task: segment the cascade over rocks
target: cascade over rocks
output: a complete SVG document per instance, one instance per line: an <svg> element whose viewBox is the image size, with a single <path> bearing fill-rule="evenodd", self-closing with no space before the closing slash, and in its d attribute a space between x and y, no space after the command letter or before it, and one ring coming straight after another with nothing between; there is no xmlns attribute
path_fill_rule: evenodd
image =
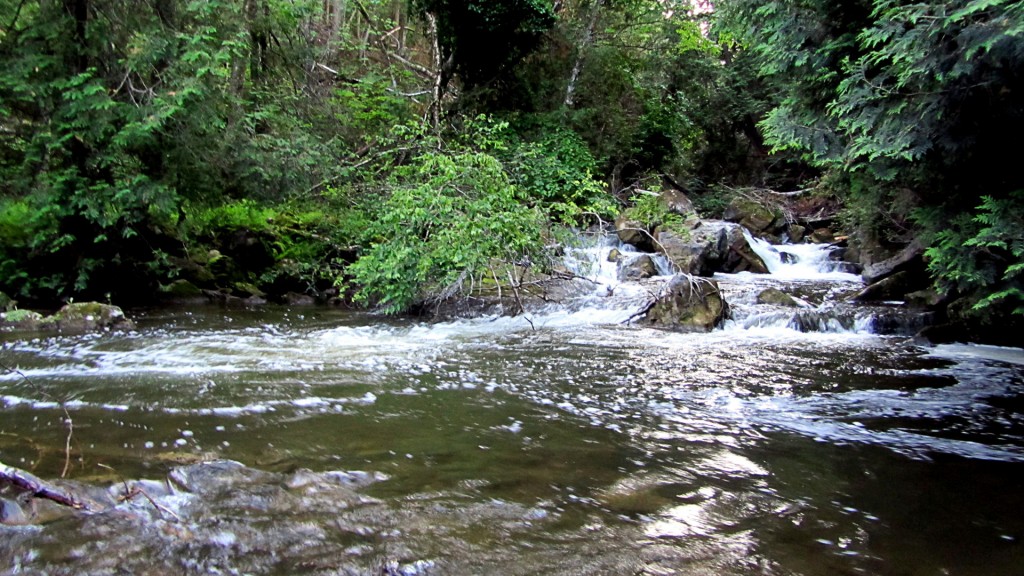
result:
<svg viewBox="0 0 1024 576"><path fill-rule="evenodd" d="M722 323L728 314L728 306L716 281L703 278L696 278L683 274L677 274L664 286L656 299L645 312L645 322L651 325L681 332L709 332Z"/></svg>
<svg viewBox="0 0 1024 576"><path fill-rule="evenodd" d="M800 303L796 299L776 288L767 288L759 293L756 300L760 304L767 304L795 308L800 307Z"/></svg>

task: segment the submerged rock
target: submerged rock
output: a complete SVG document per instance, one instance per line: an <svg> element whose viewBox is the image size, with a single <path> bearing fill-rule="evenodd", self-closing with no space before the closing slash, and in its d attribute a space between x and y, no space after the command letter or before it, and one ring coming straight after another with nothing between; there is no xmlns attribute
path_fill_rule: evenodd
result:
<svg viewBox="0 0 1024 576"><path fill-rule="evenodd" d="M696 278L683 274L676 274L665 286L655 301L646 311L646 322L653 325L683 332L709 332L724 320L727 314L728 306L716 281L703 278Z"/></svg>
<svg viewBox="0 0 1024 576"><path fill-rule="evenodd" d="M19 504L13 500L5 498L0 498L0 524L13 525L23 525L29 523L29 519Z"/></svg>
<svg viewBox="0 0 1024 576"><path fill-rule="evenodd" d="M800 306L799 302L791 296L776 288L767 288L758 294L757 298L757 302L761 304L767 304L795 308Z"/></svg>

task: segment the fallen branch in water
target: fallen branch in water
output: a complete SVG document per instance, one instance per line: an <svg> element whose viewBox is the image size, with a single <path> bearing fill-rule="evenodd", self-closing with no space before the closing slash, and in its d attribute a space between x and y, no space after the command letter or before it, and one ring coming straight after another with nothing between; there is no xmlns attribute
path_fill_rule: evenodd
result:
<svg viewBox="0 0 1024 576"><path fill-rule="evenodd" d="M35 497L50 500L59 504L79 510L91 510L87 504L76 499L64 490L50 484L23 470L9 466L0 461L0 483L6 483L18 490L28 493Z"/></svg>

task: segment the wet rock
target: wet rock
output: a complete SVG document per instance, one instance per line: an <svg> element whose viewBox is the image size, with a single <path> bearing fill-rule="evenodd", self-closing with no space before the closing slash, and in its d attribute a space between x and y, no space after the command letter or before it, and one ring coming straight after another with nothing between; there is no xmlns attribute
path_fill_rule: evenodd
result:
<svg viewBox="0 0 1024 576"><path fill-rule="evenodd" d="M645 321L649 324L682 332L708 332L720 324L726 317L728 307L716 281L703 278L695 278L682 274L677 274L665 285L656 300L646 311Z"/></svg>
<svg viewBox="0 0 1024 576"><path fill-rule="evenodd" d="M908 293L916 291L924 287L921 285L929 283L927 277L916 276L906 271L901 271L876 282L868 286L855 296L854 300L858 302L903 301Z"/></svg>
<svg viewBox="0 0 1024 576"><path fill-rule="evenodd" d="M813 230L809 237L812 243L823 244L831 243L835 240L834 234L830 228L824 227Z"/></svg>
<svg viewBox="0 0 1024 576"><path fill-rule="evenodd" d="M802 243L806 234L806 229L804 226L797 224L790 224L787 230L787 234L791 243Z"/></svg>
<svg viewBox="0 0 1024 576"><path fill-rule="evenodd" d="M46 329L54 329L60 332L76 334L102 330L134 330L134 324L128 319L120 308L116 306L94 302L84 302L67 304L52 316L43 319L42 327Z"/></svg>
<svg viewBox="0 0 1024 576"><path fill-rule="evenodd" d="M160 498L170 496L176 493L173 486L167 481L160 481L145 479L139 479L111 485L108 491L109 497L118 500L124 499L128 496L136 494L143 494L151 498Z"/></svg>
<svg viewBox="0 0 1024 576"><path fill-rule="evenodd" d="M607 262L618 262L623 254L617 249L612 249L609 253L607 257Z"/></svg>
<svg viewBox="0 0 1024 576"><path fill-rule="evenodd" d="M924 248L920 241L915 240L898 253L883 261L875 263L865 267L862 276L868 284L873 284L884 278L892 275L899 271L923 268L923 258Z"/></svg>
<svg viewBox="0 0 1024 576"><path fill-rule="evenodd" d="M240 462L228 460L219 460L215 461L199 463L187 466L174 468L168 475L168 480L182 490L198 494L212 493L240 482L249 482L269 474L252 468L248 468Z"/></svg>
<svg viewBox="0 0 1024 576"><path fill-rule="evenodd" d="M711 261L715 259L716 254L717 240L708 238L703 235L696 237L690 233L684 233L674 230L660 229L656 231L657 243L657 250L665 256L680 273L704 276L709 276L715 272Z"/></svg>
<svg viewBox="0 0 1024 576"><path fill-rule="evenodd" d="M653 247L652 236L644 223L638 221L629 217L627 213L623 213L616 219L615 224L616 235L621 242L632 245L643 251L653 251Z"/></svg>
<svg viewBox="0 0 1024 576"><path fill-rule="evenodd" d="M766 273L767 269L760 257L750 248L740 225L718 221L699 221L696 226L684 233L674 230L657 230L658 250L662 253L684 273L696 275L709 276L717 272L733 273L744 271Z"/></svg>
<svg viewBox="0 0 1024 576"><path fill-rule="evenodd" d="M657 275L657 268L652 258L646 254L642 254L628 260L620 258L618 266L618 279L623 282L630 281L634 281L655 276Z"/></svg>
<svg viewBox="0 0 1024 576"><path fill-rule="evenodd" d="M317 302L314 297L307 294L302 294L294 292L286 292L281 298L282 302L290 306L308 306L313 305Z"/></svg>
<svg viewBox="0 0 1024 576"><path fill-rule="evenodd" d="M16 501L5 498L0 498L0 524L11 525L24 525L29 523L30 521L28 516Z"/></svg>
<svg viewBox="0 0 1024 576"><path fill-rule="evenodd" d="M920 308L932 310L937 308L945 301L944 297L935 290L931 288L910 292L905 295L904 300L907 305L914 308Z"/></svg>
<svg viewBox="0 0 1024 576"><path fill-rule="evenodd" d="M761 304L765 304L795 308L800 306L799 302L791 296L776 288L767 288L758 294L757 298L757 302Z"/></svg>
<svg viewBox="0 0 1024 576"><path fill-rule="evenodd" d="M935 343L970 342L1002 346L1021 347L1024 333L1024 316L1014 313L1015 303L1011 302L996 303L980 309L975 308L981 297L974 295L954 299L936 313L938 317L933 325L923 329L917 334Z"/></svg>

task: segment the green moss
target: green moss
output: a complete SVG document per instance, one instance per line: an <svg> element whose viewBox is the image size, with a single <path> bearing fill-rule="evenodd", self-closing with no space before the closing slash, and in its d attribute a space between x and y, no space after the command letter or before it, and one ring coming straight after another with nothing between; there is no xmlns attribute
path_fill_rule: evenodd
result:
<svg viewBox="0 0 1024 576"><path fill-rule="evenodd" d="M0 315L5 322L13 324L19 324L37 322L42 320L43 316L37 312L19 309L5 312Z"/></svg>

